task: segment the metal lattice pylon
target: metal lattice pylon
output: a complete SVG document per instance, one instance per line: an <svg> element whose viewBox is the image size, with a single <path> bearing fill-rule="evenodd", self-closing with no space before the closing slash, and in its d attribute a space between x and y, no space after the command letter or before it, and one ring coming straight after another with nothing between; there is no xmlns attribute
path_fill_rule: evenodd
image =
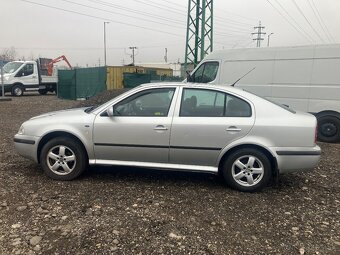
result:
<svg viewBox="0 0 340 255"><path fill-rule="evenodd" d="M185 62L185 70L189 64L196 66L207 54L213 50L213 0L188 0L188 7L187 30L186 39Z"/></svg>

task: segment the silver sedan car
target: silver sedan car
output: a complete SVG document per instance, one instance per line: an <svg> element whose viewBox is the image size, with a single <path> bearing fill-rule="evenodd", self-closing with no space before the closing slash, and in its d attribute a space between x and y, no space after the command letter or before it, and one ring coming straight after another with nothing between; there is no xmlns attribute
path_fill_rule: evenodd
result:
<svg viewBox="0 0 340 255"><path fill-rule="evenodd" d="M49 177L58 180L71 180L77 177L90 165L120 165L184 171L208 172L222 175L229 186L237 190L250 192L257 191L267 185L271 178L283 173L310 169L314 168L319 160L321 152L316 143L316 119L313 115L294 111L284 106L276 104L248 92L233 87L204 84L164 83L142 85L125 93L98 107L81 108L48 113L34 117L22 124L14 139L15 146L18 153L39 163Z"/></svg>

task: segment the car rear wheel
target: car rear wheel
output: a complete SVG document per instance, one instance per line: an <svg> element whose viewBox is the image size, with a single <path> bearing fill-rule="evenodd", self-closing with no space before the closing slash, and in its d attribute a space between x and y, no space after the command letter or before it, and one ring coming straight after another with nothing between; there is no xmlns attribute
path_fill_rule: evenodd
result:
<svg viewBox="0 0 340 255"><path fill-rule="evenodd" d="M58 137L51 140L44 145L40 155L40 162L44 171L46 175L53 179L58 180L71 180L77 177L85 170L87 166L87 162L86 153L82 145L74 139Z"/></svg>
<svg viewBox="0 0 340 255"><path fill-rule="evenodd" d="M334 116L331 116L327 115L318 118L318 140L322 142L327 142L332 143L339 142L340 140L340 119Z"/></svg>
<svg viewBox="0 0 340 255"><path fill-rule="evenodd" d="M250 148L244 148L239 150L232 153L226 160L223 165L223 169L222 170L224 178L227 184L231 187L237 190L245 192L255 192L260 190L265 187L268 183L270 179L271 175L271 164L268 158L265 154L258 150Z"/></svg>

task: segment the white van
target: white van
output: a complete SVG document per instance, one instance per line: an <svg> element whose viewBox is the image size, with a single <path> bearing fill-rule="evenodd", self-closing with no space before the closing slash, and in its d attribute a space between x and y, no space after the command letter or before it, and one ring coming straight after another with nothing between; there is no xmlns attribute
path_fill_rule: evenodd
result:
<svg viewBox="0 0 340 255"><path fill-rule="evenodd" d="M224 50L214 52L204 59L187 78L188 82L208 83L232 85L243 88L246 90L269 99L288 106L294 109L312 113L317 117L319 129L318 136L320 141L329 142L340 142L340 44L334 44L332 45L304 46L296 47L262 48L255 48Z"/></svg>

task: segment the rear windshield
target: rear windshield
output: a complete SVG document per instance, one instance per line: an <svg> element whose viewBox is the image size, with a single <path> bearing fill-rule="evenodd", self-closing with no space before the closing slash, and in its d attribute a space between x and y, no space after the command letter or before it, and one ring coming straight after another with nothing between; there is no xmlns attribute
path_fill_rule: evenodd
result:
<svg viewBox="0 0 340 255"><path fill-rule="evenodd" d="M255 95L261 98L274 104L294 114L297 112L289 107L289 106L282 104L279 103L264 97L258 95L246 90L243 91L246 91L251 94Z"/></svg>

